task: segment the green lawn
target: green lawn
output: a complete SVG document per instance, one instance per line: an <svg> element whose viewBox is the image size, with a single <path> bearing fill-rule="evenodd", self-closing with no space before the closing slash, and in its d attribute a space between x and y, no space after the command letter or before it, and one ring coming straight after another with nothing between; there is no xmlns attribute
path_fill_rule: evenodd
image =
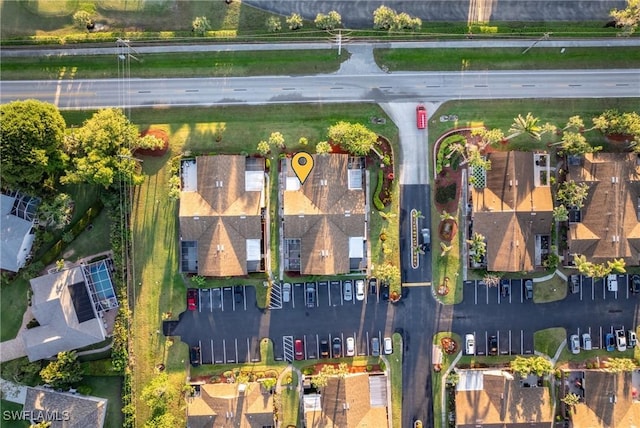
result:
<svg viewBox="0 0 640 428"><path fill-rule="evenodd" d="M282 426L285 427L294 426L292 427L299 426L300 422L300 398L298 386L298 377L296 371L291 371L291 383L288 385L283 385L281 392L282 420Z"/></svg>
<svg viewBox="0 0 640 428"><path fill-rule="evenodd" d="M109 230L110 226L109 215L107 210L103 210L92 223L94 228L86 229L71 242L63 251L60 257L68 261L76 262L79 258L109 250L111 247Z"/></svg>
<svg viewBox="0 0 640 428"><path fill-rule="evenodd" d="M15 280L5 283L3 280L0 290L1 295L0 304L0 320L1 324L0 335L0 341L9 340L15 338L22 323L22 317L27 307L27 294L30 287L29 282L22 275L18 275Z"/></svg>
<svg viewBox="0 0 640 428"><path fill-rule="evenodd" d="M546 48L536 47L523 54L524 48L448 49L375 49L374 54L377 64L386 66L392 71L414 71L423 70L446 71L483 70L552 69L566 69L635 68L640 66L640 49L624 47L580 48L565 48L563 53L560 48Z"/></svg>
<svg viewBox="0 0 640 428"><path fill-rule="evenodd" d="M559 328L552 328L536 331L534 334L534 350L553 358L563 340L567 339L567 333L565 329L558 327Z"/></svg>
<svg viewBox="0 0 640 428"><path fill-rule="evenodd" d="M547 281L534 283L534 303L547 303L564 299L566 297L568 289L566 281L561 278L557 275L554 275L551 279Z"/></svg>
<svg viewBox="0 0 640 428"><path fill-rule="evenodd" d="M108 399L107 412L105 424L105 428L117 428L122 427L122 415L121 411L122 407L121 391L122 387L122 378L115 376L85 376L81 384L91 387L91 395Z"/></svg>
<svg viewBox="0 0 640 428"><path fill-rule="evenodd" d="M460 336L454 333L448 332L438 332L433 338L433 344L440 345L442 337L452 337L459 347L454 355L448 355L443 352L441 370L437 371L432 371L432 392L434 415L433 426L436 428L444 428L442 425L442 416L447 410L446 408L442 408L442 402L443 382L446 380L443 375L453 361L464 345ZM424 423L429 421L423 421Z"/></svg>
<svg viewBox="0 0 640 428"><path fill-rule="evenodd" d="M172 53L136 55L141 62L131 61L131 77L142 78L166 78L215 77L269 75L303 75L336 72L341 64L349 55L345 50L339 58L335 50L325 50L279 51L252 51ZM116 78L118 70L114 55L98 55L96 56L58 56L3 58L2 67L2 79L7 80L34 79L62 79Z"/></svg>
<svg viewBox="0 0 640 428"><path fill-rule="evenodd" d="M398 333L394 333L392 337L393 343L393 353L386 357L389 363L389 367L391 387L392 417L392 424L393 428L402 428L402 397L403 373L402 369L403 357L403 343L402 336Z"/></svg>
<svg viewBox="0 0 640 428"><path fill-rule="evenodd" d="M463 287L461 251L461 245L467 245L462 240L462 233L460 227L450 243L452 249L443 256L438 231L441 213L439 213L434 203L431 207L432 226L431 224L432 248L432 262L435 267L434 272L432 285L436 290L445 283L445 278L448 278L447 285L449 292L445 295L440 295L436 293L437 298L444 304L456 304L462 301L464 292ZM460 224L459 214L460 210L458 208L458 213L452 213Z"/></svg>
<svg viewBox="0 0 640 428"><path fill-rule="evenodd" d="M2 399L0 402L0 408L3 413L3 417L0 420L0 428L29 428L31 425L28 420L21 419L17 417L13 418L12 416L17 416L17 413L13 413L5 414L4 412L21 412L23 409L23 405L15 403Z"/></svg>

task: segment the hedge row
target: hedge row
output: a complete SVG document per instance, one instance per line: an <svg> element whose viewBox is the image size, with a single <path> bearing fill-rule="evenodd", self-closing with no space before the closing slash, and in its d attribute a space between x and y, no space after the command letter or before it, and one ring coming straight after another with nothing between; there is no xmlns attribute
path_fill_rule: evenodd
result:
<svg viewBox="0 0 640 428"><path fill-rule="evenodd" d="M378 174L378 178L376 187L375 191L373 195L373 203L375 207L378 211L383 211L385 207L383 203L380 198L380 194L381 194L384 177L383 176L383 171L379 169Z"/></svg>

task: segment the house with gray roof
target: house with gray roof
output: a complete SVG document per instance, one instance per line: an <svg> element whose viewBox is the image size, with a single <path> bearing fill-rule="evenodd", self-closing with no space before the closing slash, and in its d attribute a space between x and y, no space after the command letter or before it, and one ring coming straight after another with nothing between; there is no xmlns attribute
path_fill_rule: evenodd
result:
<svg viewBox="0 0 640 428"><path fill-rule="evenodd" d="M40 325L24 331L21 335L29 361L34 361L54 356L59 352L79 349L105 340L108 335L105 314L110 311L117 311L118 303L110 278L109 269L110 264L104 260L93 264L79 266L35 278L30 281L33 293L31 311Z"/></svg>
<svg viewBox="0 0 640 428"><path fill-rule="evenodd" d="M40 200L17 192L0 193L0 269L13 272L18 272L25 264L30 257L30 253L35 236L35 231L34 224L36 220L36 213Z"/></svg>
<svg viewBox="0 0 640 428"><path fill-rule="evenodd" d="M103 428L105 422L108 400L103 398L80 395L68 392L57 392L49 388L37 387L28 387L23 410L33 424L43 421L51 421L50 428Z"/></svg>

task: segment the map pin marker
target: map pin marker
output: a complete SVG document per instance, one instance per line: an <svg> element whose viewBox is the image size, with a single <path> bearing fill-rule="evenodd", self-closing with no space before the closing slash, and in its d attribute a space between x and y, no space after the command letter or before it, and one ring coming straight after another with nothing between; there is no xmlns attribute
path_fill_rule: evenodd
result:
<svg viewBox="0 0 640 428"><path fill-rule="evenodd" d="M294 172L302 185L306 180L314 166L314 162L312 156L305 152L298 152L293 156L291 164Z"/></svg>

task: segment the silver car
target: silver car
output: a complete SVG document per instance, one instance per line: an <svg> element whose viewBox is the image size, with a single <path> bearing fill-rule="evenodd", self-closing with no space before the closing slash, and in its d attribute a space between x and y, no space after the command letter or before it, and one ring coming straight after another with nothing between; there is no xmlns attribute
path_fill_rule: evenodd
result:
<svg viewBox="0 0 640 428"><path fill-rule="evenodd" d="M570 336L570 350L572 354L579 354L580 352L580 344L578 335L575 334Z"/></svg>
<svg viewBox="0 0 640 428"><path fill-rule="evenodd" d="M582 336L583 345L583 349L587 351L588 350L592 350L592 341L589 333L584 333Z"/></svg>
<svg viewBox="0 0 640 428"><path fill-rule="evenodd" d="M351 301L353 297L353 286L351 281L346 279L343 283L343 297L345 301Z"/></svg>

